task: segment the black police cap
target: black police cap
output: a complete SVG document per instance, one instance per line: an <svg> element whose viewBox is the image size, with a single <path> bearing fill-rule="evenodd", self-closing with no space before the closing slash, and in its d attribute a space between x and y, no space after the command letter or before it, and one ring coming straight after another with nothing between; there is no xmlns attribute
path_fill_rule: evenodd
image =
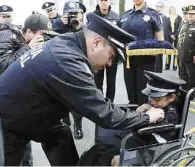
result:
<svg viewBox="0 0 195 167"><path fill-rule="evenodd" d="M186 7L182 7L182 10L183 14L187 14L189 10L188 6L184 6Z"/></svg>
<svg viewBox="0 0 195 167"><path fill-rule="evenodd" d="M146 76L148 80L146 88L143 91L142 89L142 93L146 95L146 96L153 97L162 97L166 96L171 93L175 93L178 91L179 87L186 84L186 82L178 77L177 75L167 75L167 73L157 73L149 71L144 71L144 75Z"/></svg>
<svg viewBox="0 0 195 167"><path fill-rule="evenodd" d="M123 30L113 23L103 18L102 18L95 14L90 12L90 13L87 14L87 17L88 23L86 27L88 29L95 32L103 37L112 43L118 48L122 50L125 55L126 53L125 48L125 44L133 41L136 40L136 37L130 34ZM124 59L126 58L122 57L123 61L126 60ZM123 56L121 54L119 55Z"/></svg>
<svg viewBox="0 0 195 167"><path fill-rule="evenodd" d="M55 5L55 3L53 2L46 2L42 5L42 9L45 10L49 9Z"/></svg>
<svg viewBox="0 0 195 167"><path fill-rule="evenodd" d="M189 5L188 8L188 13L191 14L195 14L195 5Z"/></svg>
<svg viewBox="0 0 195 167"><path fill-rule="evenodd" d="M86 8L82 3L75 1L69 1L65 3L64 6L63 10L63 14L73 12L80 12L85 13L86 12Z"/></svg>
<svg viewBox="0 0 195 167"><path fill-rule="evenodd" d="M0 6L0 14L11 14L9 13L13 12L13 8L7 5L4 5Z"/></svg>

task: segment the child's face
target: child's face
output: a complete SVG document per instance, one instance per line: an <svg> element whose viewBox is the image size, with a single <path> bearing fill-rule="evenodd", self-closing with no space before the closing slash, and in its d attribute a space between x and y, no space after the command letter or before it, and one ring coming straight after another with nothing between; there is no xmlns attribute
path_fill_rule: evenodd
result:
<svg viewBox="0 0 195 167"><path fill-rule="evenodd" d="M169 103L174 101L176 97L176 95L174 94L171 95L163 97L153 98L151 98L151 105L156 108L163 108L169 105Z"/></svg>

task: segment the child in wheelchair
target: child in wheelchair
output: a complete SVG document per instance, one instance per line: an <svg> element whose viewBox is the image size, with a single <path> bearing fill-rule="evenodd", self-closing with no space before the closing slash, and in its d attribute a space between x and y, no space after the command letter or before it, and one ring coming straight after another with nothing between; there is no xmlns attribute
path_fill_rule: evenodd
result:
<svg viewBox="0 0 195 167"><path fill-rule="evenodd" d="M161 121L156 124L178 124L180 119L179 116L179 111L177 111L176 100L177 100L179 87L186 83L182 80L162 73L156 73L148 71L145 71L145 76L147 77L148 81L146 88L141 92L149 97L149 102L140 106L136 110L136 112L144 112L148 111L151 107L164 109L165 114L165 118ZM85 165L84 161L90 161L94 160L92 164L86 164L93 166L93 165L98 166L111 166L111 160L113 165L118 165L119 156L113 156L119 154L120 150L117 148L111 145L101 143L97 143L99 144L94 145L90 150L81 157L81 163L78 165ZM168 131L163 133L159 133L154 136L152 135L144 135L140 136L135 133L131 139L127 143L127 148L134 148L143 146L157 143L163 138L168 141L175 139L177 131Z"/></svg>

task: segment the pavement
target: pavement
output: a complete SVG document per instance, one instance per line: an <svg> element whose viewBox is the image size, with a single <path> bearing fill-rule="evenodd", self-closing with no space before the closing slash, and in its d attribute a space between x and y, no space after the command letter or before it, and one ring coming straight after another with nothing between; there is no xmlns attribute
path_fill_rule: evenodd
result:
<svg viewBox="0 0 195 167"><path fill-rule="evenodd" d="M83 118L83 124L84 138L80 140L75 140L76 146L78 150L79 155L80 155L85 151L89 149L94 143L94 136L95 126L92 122L85 118ZM127 97L126 89L125 87L123 75L123 68L122 64L119 64L117 74L116 84L116 88L115 103L122 104L124 104L128 102ZM39 143L32 142L33 156L33 160L34 166L50 166L50 165ZM186 130L192 128L194 125L195 127L195 112L194 112L190 112L188 118L187 123ZM177 73L178 72L169 70L165 72L170 75L177 75ZM73 124L72 115L71 117L71 121L72 123L71 128L73 131ZM195 111L195 101L192 105L192 109L194 104L194 111ZM106 87L104 82L104 91Z"/></svg>

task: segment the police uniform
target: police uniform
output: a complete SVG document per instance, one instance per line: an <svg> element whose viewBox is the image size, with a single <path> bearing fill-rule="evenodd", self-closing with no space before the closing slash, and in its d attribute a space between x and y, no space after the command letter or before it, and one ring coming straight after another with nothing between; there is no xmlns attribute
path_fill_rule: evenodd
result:
<svg viewBox="0 0 195 167"><path fill-rule="evenodd" d="M74 110L101 126L105 128L122 129L128 129L148 125L150 119L148 114L144 113L132 114L129 109L118 107L109 100L105 100L100 90L96 88L90 62L87 56L87 51L85 37L83 30L78 32L60 35L49 41L42 46L32 49L22 56L11 65L8 68L0 77L0 114L2 118L2 122L5 139L5 165L14 166L19 165L22 157L25 144L32 140L43 143L43 148L52 166L75 166L78 161L78 156L71 133L71 129L60 121L63 117L68 116L70 110ZM99 34L117 47L116 52L119 48L125 50L124 43L133 40L132 36L116 26L92 13L88 13L88 18L96 22L89 22L89 29Z"/></svg>
<svg viewBox="0 0 195 167"><path fill-rule="evenodd" d="M106 142L102 140L102 141L96 144L87 152L81 156L78 166L109 166L113 157L120 154L120 150L121 140L130 132L128 131L119 131L119 132L115 130L115 133L110 134L108 130L107 133L107 139L111 139ZM155 98L153 97L157 98L164 97L170 94L177 94L179 87L185 84L186 84L186 82L178 77L178 76L167 75L166 73L156 73L149 71L145 71L145 75L148 81L146 86L142 93L148 97ZM175 103L170 103L169 105L162 109L165 111L165 119L159 123L157 124L178 124L180 119L179 118L179 112L176 107ZM145 145L157 143L156 139L149 135L140 136L134 135L134 137L128 140L126 147L127 148L135 148L141 146L145 146ZM157 133L164 138L169 141L175 139L176 137L176 131L170 131L172 132L161 133ZM141 157L141 158L146 160L146 159L150 157L143 156L143 153ZM146 110L141 111L140 109L140 112L145 112ZM140 167L144 164L139 164ZM116 139L117 141L119 143L116 143ZM141 150L141 152L143 151L145 150ZM143 161L146 162L148 161ZM142 162L137 162L140 163Z"/></svg>
<svg viewBox="0 0 195 167"><path fill-rule="evenodd" d="M195 86L195 22L191 23L190 22L186 22L181 28L179 35L178 43L177 45L179 56L178 55L179 63L179 75L182 79L186 80L187 84L187 85L186 89L188 90ZM195 6L190 6L189 9L188 13L194 12L195 8Z"/></svg>
<svg viewBox="0 0 195 167"><path fill-rule="evenodd" d="M135 11L135 8L132 9L124 13L121 18L118 24L120 28L137 37L137 40L152 39L156 38L155 37L155 33L161 31L163 28L162 24L162 20L159 15L154 9L150 8L149 8L146 3L141 10ZM131 63L131 67L132 68L128 69L124 67L124 75L125 81L128 97L129 103L134 103L141 104L147 101L147 98L141 94L141 90L145 87L146 81L145 77L143 76L143 72L144 70L148 70L153 71L155 66L155 58L153 55L152 57L148 56L144 56L140 57L132 57Z"/></svg>
<svg viewBox="0 0 195 167"><path fill-rule="evenodd" d="M0 15L9 15L13 12L13 8L10 6L6 5L2 5L1 7L0 5Z"/></svg>
<svg viewBox="0 0 195 167"><path fill-rule="evenodd" d="M77 12L84 14L86 11L86 7L81 3L77 1L68 1L64 4L63 11L63 16L64 14L75 13L79 13ZM75 30L75 27L71 27L73 26L68 23L69 24L64 24L61 19L62 18L58 18L56 19L52 19L53 30L60 33L65 33L70 32L77 31L79 30Z"/></svg>

